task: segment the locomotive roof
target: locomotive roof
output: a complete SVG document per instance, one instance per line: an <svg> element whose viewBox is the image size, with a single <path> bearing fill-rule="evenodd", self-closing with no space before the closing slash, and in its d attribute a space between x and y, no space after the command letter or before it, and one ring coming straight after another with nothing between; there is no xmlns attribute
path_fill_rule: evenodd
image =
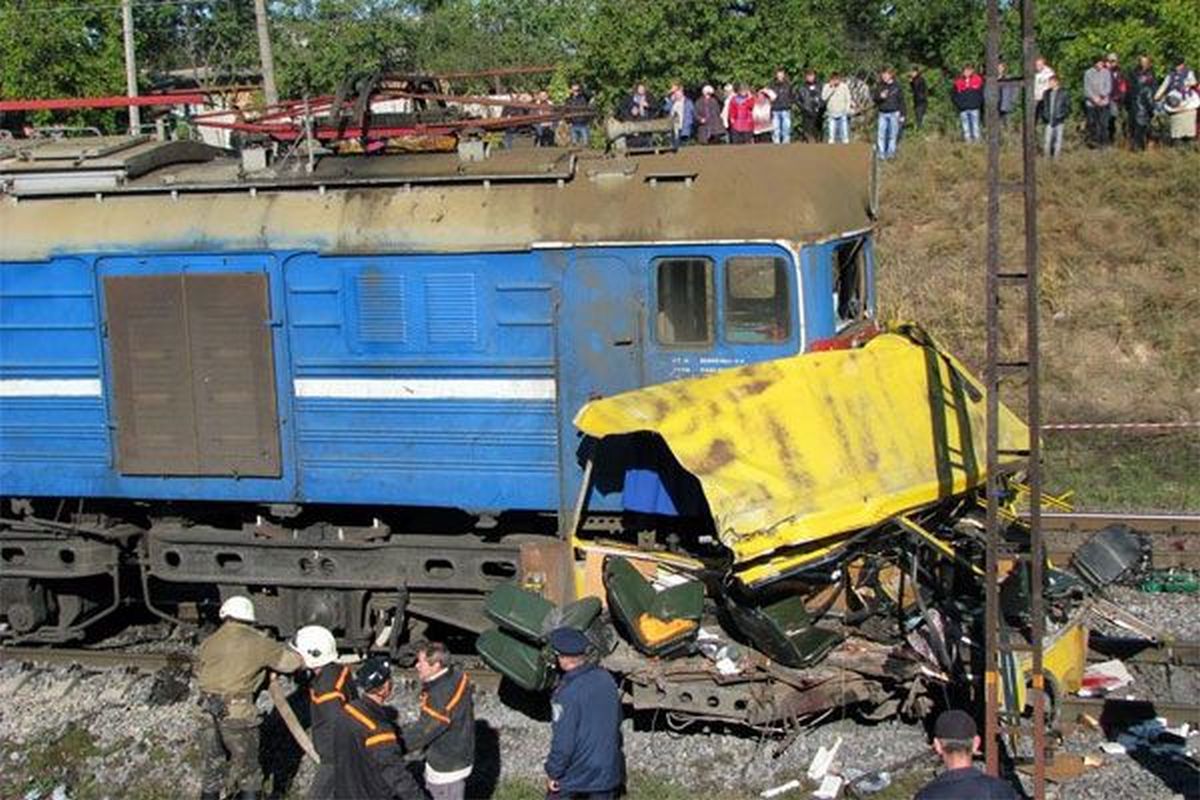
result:
<svg viewBox="0 0 1200 800"><path fill-rule="evenodd" d="M310 174L296 163L247 173L238 155L192 142L160 142L144 138L108 137L33 144L10 142L8 154L0 154L0 188L7 196L0 204L0 260L35 259L66 252L315 249L322 252L459 252L524 249L551 243L581 244L767 240L804 241L828 238L872 226L873 162L869 146L805 144L750 147L692 147L673 153L625 157L553 148L498 151L476 162L451 154L322 157Z"/></svg>

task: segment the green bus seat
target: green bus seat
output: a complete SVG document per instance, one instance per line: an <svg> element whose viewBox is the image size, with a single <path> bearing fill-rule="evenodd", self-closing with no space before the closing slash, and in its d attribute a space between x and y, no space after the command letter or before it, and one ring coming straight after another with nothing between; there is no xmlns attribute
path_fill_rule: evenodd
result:
<svg viewBox="0 0 1200 800"><path fill-rule="evenodd" d="M541 691L549 688L553 681L553 673L549 656L543 648L529 644L494 627L485 631L478 636L476 643L477 652L489 666L527 691Z"/></svg>
<svg viewBox="0 0 1200 800"><path fill-rule="evenodd" d="M744 639L776 661L788 667L801 668L815 664L844 638L841 633L814 626L801 596L793 595L764 606L739 605L727 597L725 606L738 630Z"/></svg>
<svg viewBox="0 0 1200 800"><path fill-rule="evenodd" d="M485 614L501 628L534 643L544 644L546 635L555 628L568 627L584 632L601 613L602 603L598 597L585 597L567 604L560 608L536 593L511 582L499 586L485 599Z"/></svg>
<svg viewBox="0 0 1200 800"><path fill-rule="evenodd" d="M633 645L646 654L660 656L688 647L695 640L704 606L704 585L697 581L688 581L660 592L624 557L611 557L604 562L604 580L611 613L629 636Z"/></svg>

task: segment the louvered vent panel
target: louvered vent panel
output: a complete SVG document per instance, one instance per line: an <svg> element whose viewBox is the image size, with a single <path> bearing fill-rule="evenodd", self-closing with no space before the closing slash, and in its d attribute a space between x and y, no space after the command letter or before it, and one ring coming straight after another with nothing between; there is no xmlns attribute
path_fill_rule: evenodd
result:
<svg viewBox="0 0 1200 800"><path fill-rule="evenodd" d="M478 311L474 273L428 275L425 280L428 338L431 343L448 343L475 344L478 339Z"/></svg>
<svg viewBox="0 0 1200 800"><path fill-rule="evenodd" d="M358 274L358 336L360 341L382 343L405 343L407 339L405 304L405 279L403 274L388 274L369 268Z"/></svg>

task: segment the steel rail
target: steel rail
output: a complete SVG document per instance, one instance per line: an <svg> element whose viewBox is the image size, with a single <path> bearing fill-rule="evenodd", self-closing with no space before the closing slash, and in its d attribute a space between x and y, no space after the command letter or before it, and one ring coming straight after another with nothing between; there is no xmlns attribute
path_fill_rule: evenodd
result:
<svg viewBox="0 0 1200 800"><path fill-rule="evenodd" d="M1111 715L1126 718L1139 718L1152 719L1159 716L1166 718L1171 725L1187 722L1193 725L1200 725L1200 704L1192 702L1171 701L1131 698L1088 698L1066 695L1058 699L1058 708L1061 718L1073 720L1085 713L1096 719L1101 719L1101 715Z"/></svg>
<svg viewBox="0 0 1200 800"><path fill-rule="evenodd" d="M1188 513L1167 513L1151 512L1147 513L1099 512L1057 512L1043 511L1041 517L1044 527L1049 531L1065 530L1087 532L1097 531L1114 524L1124 524L1137 531L1151 533L1200 533L1200 514ZM1027 512L1022 512L1021 519L1027 519Z"/></svg>
<svg viewBox="0 0 1200 800"><path fill-rule="evenodd" d="M1180 550L1163 547L1153 547L1150 554L1150 565L1153 569L1160 570L1173 568L1195 570L1200 570L1200 549L1190 550ZM1068 565L1077 548L1073 546L1065 546L1054 542L1052 534L1050 540L1045 549L1045 554L1054 564L1059 566Z"/></svg>
<svg viewBox="0 0 1200 800"><path fill-rule="evenodd" d="M1156 643L1143 639L1123 637L1104 636L1093 633L1089 637L1089 647L1088 660L1093 661L1100 661L1117 658L1127 663L1144 664L1160 664L1173 666L1200 667L1200 640L1178 640Z"/></svg>
<svg viewBox="0 0 1200 800"><path fill-rule="evenodd" d="M140 672L154 673L167 668L191 669L193 661L192 653L179 651L163 652L134 652L117 649L106 650L78 648L41 647L0 645L0 663L18 663L51 666L76 666L84 668L104 670L115 669L130 669ZM498 690L502 676L497 672L478 664L469 664L466 669L473 683L486 691L494 692ZM418 676L414 669L399 669L393 673L398 681L417 682Z"/></svg>

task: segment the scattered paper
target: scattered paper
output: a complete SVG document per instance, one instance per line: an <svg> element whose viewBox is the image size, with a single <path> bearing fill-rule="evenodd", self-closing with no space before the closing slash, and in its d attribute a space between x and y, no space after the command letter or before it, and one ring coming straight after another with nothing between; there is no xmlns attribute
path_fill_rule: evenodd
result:
<svg viewBox="0 0 1200 800"><path fill-rule="evenodd" d="M1083 675L1079 695L1084 696L1099 696L1108 694L1130 685L1134 680L1133 676L1118 658L1088 666Z"/></svg>
<svg viewBox="0 0 1200 800"><path fill-rule="evenodd" d="M1101 742L1100 749L1104 752L1111 755L1117 755L1124 754L1128 751L1125 746L1119 742L1111 741Z"/></svg>
<svg viewBox="0 0 1200 800"><path fill-rule="evenodd" d="M837 775L827 774L822 780L820 785L816 791L814 791L812 796L821 800L834 800L838 795L841 789L844 779Z"/></svg>
<svg viewBox="0 0 1200 800"><path fill-rule="evenodd" d="M800 781L795 778L785 783L762 791L759 796L762 798L773 798L779 795L797 788L801 786Z"/></svg>

